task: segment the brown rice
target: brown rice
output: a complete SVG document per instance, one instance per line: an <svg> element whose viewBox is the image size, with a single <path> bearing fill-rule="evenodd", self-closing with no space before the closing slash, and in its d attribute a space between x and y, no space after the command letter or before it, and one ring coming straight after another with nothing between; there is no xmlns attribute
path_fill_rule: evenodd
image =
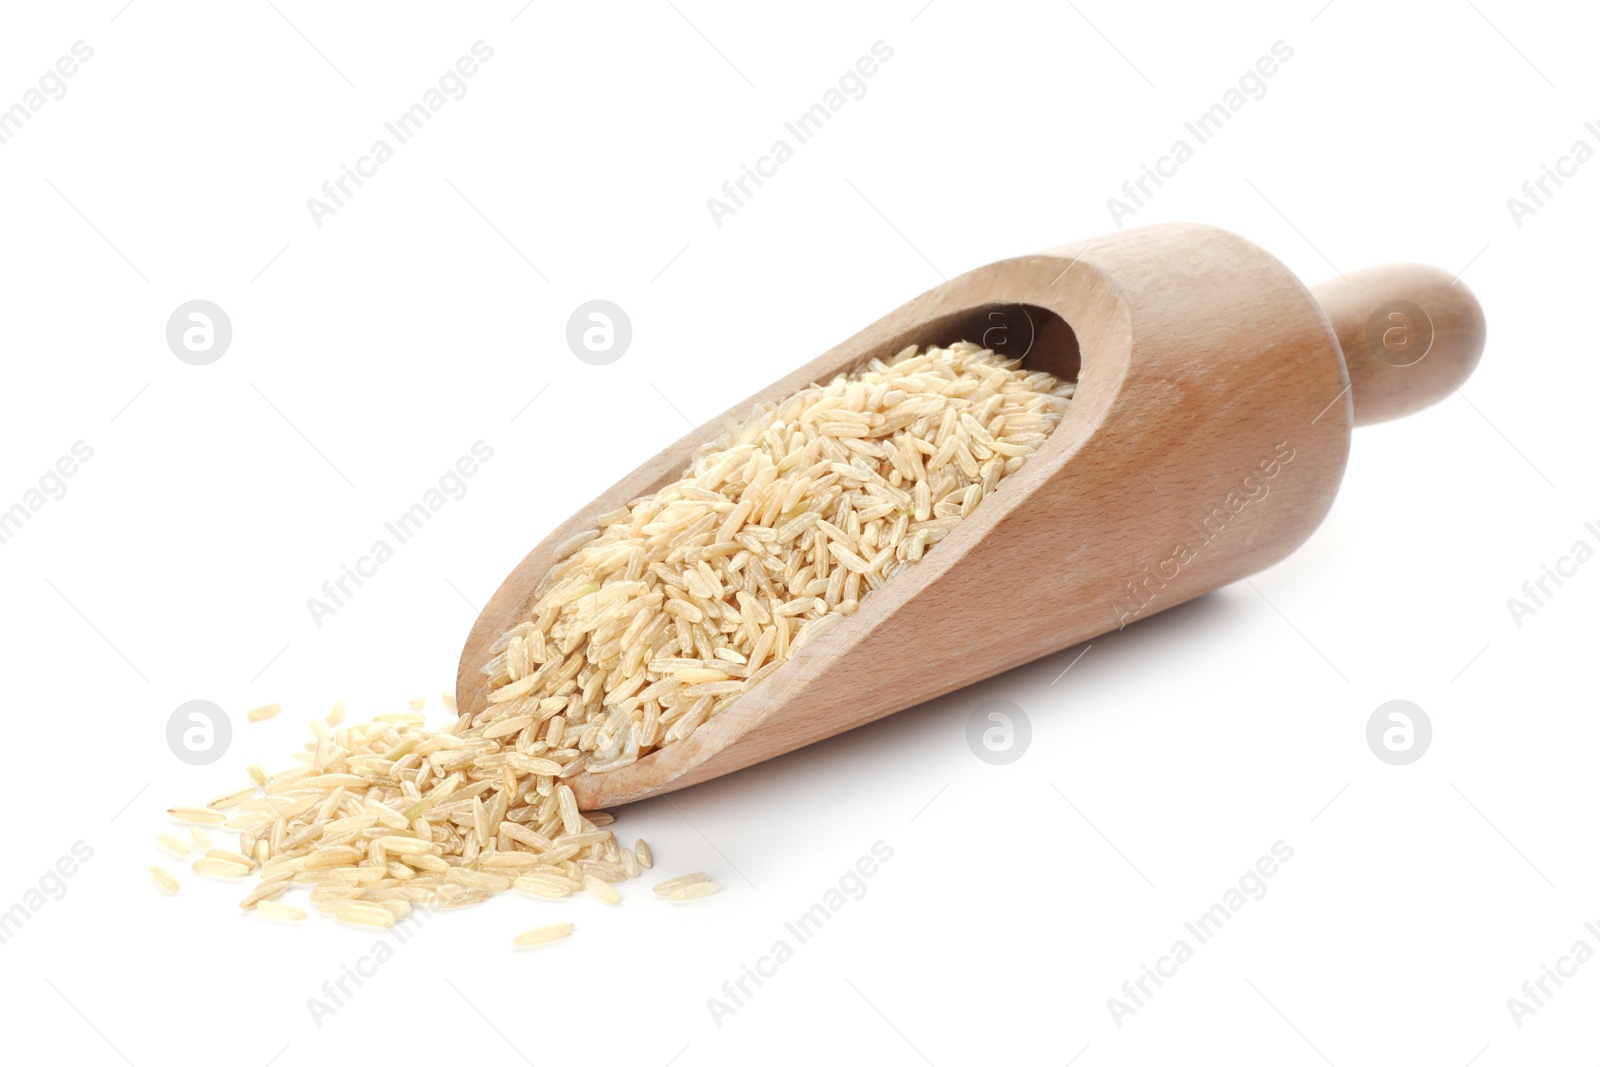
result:
<svg viewBox="0 0 1600 1067"><path fill-rule="evenodd" d="M547 943L567 937L572 933L574 926L571 922L564 922L539 927L529 930L517 936L514 940L514 944L519 947L527 947Z"/></svg>
<svg viewBox="0 0 1600 1067"><path fill-rule="evenodd" d="M615 770L684 737L731 706L795 652L818 639L903 568L918 561L1035 452L1062 417L1076 386L1017 366L970 342L943 348L911 348L755 410L697 451L679 480L598 518L598 527L564 540L527 619L500 636L483 668L490 691L486 723L528 744L531 755L559 765L558 777Z"/></svg>
<svg viewBox="0 0 1600 1067"><path fill-rule="evenodd" d="M280 921L299 921L306 912L275 900L297 885L310 889L316 909L356 926L389 927L419 907L464 907L512 889L556 900L582 890L611 905L622 899L615 886L656 865L650 845L620 846L606 812L582 812L565 778L623 767L709 721L942 539L1039 446L1061 418L1074 386L1006 362L974 344L918 352L914 347L754 412L698 451L681 480L599 518L598 528L572 539L542 584L533 614L492 648L489 708L428 729L420 698L407 710L346 724L342 705L310 724L311 735L292 767L272 774L254 762L245 769L253 785L215 798L206 808L171 807L173 819L238 831L238 849L217 848L197 829L195 873L225 879L260 877L239 905ZM680 902L720 891L707 873L694 873L656 883L655 894ZM190 849L168 833L160 843L179 856ZM453 693L441 700L455 714Z"/></svg>
<svg viewBox="0 0 1600 1067"><path fill-rule="evenodd" d="M200 830L206 848L192 866L196 874L232 881L256 873L261 881L239 902L242 909L260 909L298 885L309 889L316 909L348 924L384 928L407 916L413 906L465 907L514 888L536 898L559 899L583 890L610 904L622 899L615 886L641 872L637 851L618 846L609 812L580 812L570 789L555 779L550 762L527 754L534 749L521 734L487 737L486 724L458 716L438 731L427 728L422 715L408 712L378 716L373 722L329 727L317 719L295 767L270 774L255 763L246 770L258 786L217 798L234 812L225 825L239 834L238 848L213 847ZM220 810L179 807L168 810L176 818L225 818ZM265 917L293 922L305 913L289 904L265 908ZM159 843L177 855L188 855L190 846L169 833Z"/></svg>
<svg viewBox="0 0 1600 1067"><path fill-rule="evenodd" d="M246 717L248 721L253 722L263 721L274 717L282 710L280 704L272 703L258 707L247 712Z"/></svg>

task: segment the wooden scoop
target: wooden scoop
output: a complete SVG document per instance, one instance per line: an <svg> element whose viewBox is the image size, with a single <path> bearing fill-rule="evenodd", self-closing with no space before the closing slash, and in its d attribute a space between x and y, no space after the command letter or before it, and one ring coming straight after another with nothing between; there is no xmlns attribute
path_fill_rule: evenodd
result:
<svg viewBox="0 0 1600 1067"><path fill-rule="evenodd" d="M1351 427L1407 415L1453 392L1477 365L1486 333L1481 308L1467 288L1436 268L1390 265L1307 288L1277 259L1239 236L1214 228L1185 224L1144 227L982 267L936 287L667 447L551 532L507 577L471 629L459 664L458 707L474 714L486 707L485 651L509 628L528 618L538 582L555 561L554 547L595 526L595 518L680 477L694 450L733 417L908 346L972 341L1079 384L1069 412L1044 445L921 561L906 568L729 708L687 736L619 770L569 779L584 810L633 801L729 773L852 728L1105 633L1260 571L1301 545L1327 514L1346 465Z"/></svg>

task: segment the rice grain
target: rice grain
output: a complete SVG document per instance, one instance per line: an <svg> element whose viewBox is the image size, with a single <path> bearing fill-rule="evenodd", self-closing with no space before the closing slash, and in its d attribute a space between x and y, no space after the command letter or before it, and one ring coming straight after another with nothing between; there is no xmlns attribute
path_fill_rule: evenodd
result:
<svg viewBox="0 0 1600 1067"><path fill-rule="evenodd" d="M225 823L226 817L223 813L207 808L181 807L168 808L168 814L175 819L190 823L211 825Z"/></svg>
<svg viewBox="0 0 1600 1067"><path fill-rule="evenodd" d="M331 913L335 919L353 925L386 928L394 926L397 917L385 909L356 903L338 905Z"/></svg>
<svg viewBox="0 0 1600 1067"><path fill-rule="evenodd" d="M670 893L669 900L678 901L696 899L714 894L721 891L722 887L719 883L712 881L704 881L678 887Z"/></svg>
<svg viewBox="0 0 1600 1067"><path fill-rule="evenodd" d="M584 888L592 895L605 903L614 905L620 902L621 894L609 883L591 874L584 876L582 880Z"/></svg>
<svg viewBox="0 0 1600 1067"><path fill-rule="evenodd" d="M192 869L195 873L209 877L226 878L238 878L247 876L251 871L251 866L226 860L207 858L202 858L192 863Z"/></svg>
<svg viewBox="0 0 1600 1067"><path fill-rule="evenodd" d="M562 939L570 935L574 929L574 924L566 922L547 925L531 929L515 937L514 944L519 947L525 947L543 944Z"/></svg>
<svg viewBox="0 0 1600 1067"><path fill-rule="evenodd" d="M669 896L676 891L687 886L709 882L711 877L702 871L675 877L656 884L653 888L654 893L661 896Z"/></svg>

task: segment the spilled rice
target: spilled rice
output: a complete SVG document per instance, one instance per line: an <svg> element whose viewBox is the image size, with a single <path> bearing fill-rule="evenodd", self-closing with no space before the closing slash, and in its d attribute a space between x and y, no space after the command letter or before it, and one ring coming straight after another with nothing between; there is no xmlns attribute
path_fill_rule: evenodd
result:
<svg viewBox="0 0 1600 1067"><path fill-rule="evenodd" d="M493 710L476 718L460 716L438 730L428 728L420 711L379 715L370 723L330 726L318 718L311 721L312 736L289 769L270 774L254 763L248 770L253 786L224 793L203 807L168 808L170 818L190 824L198 854L189 865L192 873L210 880L254 882L239 905L275 922L294 923L307 918L307 910L279 899L297 888L307 890L310 906L334 919L354 926L388 928L407 918L415 908L451 908L474 904L511 889L537 901L587 895L611 905L623 900L621 886L655 863L645 841L624 848L611 831L608 812L579 812L572 790L555 776L560 769L528 731L493 730L499 714ZM186 859L194 854L189 844L169 833L156 838L166 852ZM519 946L567 936L570 925L531 930ZM210 825L239 834L236 847L214 844L198 825ZM151 878L169 893L179 892L178 878L163 867L150 867ZM710 876L697 873L681 884L707 883Z"/></svg>

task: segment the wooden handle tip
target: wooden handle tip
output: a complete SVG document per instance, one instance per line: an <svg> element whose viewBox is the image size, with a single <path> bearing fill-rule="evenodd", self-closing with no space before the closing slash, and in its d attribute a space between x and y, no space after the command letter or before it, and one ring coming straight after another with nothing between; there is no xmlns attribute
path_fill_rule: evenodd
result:
<svg viewBox="0 0 1600 1067"><path fill-rule="evenodd" d="M1409 415L1450 395L1471 375L1482 354L1487 330L1481 305L1463 282L1439 269L1419 264L1394 264L1364 270L1321 283L1313 289L1333 327L1343 353L1350 381L1355 425L1366 425Z"/></svg>

